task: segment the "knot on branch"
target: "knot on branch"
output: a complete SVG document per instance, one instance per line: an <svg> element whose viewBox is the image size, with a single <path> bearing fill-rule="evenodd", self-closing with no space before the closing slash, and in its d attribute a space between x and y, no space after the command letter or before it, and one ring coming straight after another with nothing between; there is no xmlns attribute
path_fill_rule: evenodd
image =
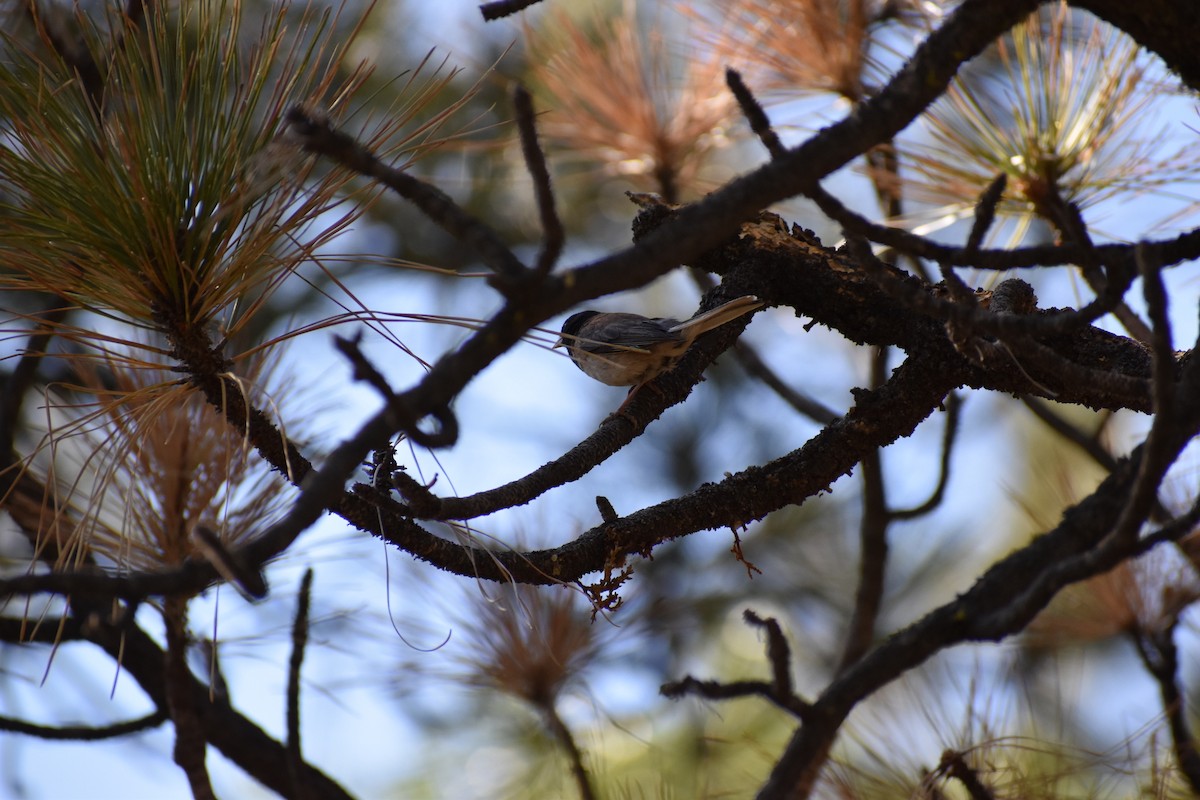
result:
<svg viewBox="0 0 1200 800"><path fill-rule="evenodd" d="M1015 278L1010 278L1002 282L994 289L988 306L994 314L1030 314L1037 310L1037 296L1032 286L1023 280Z"/></svg>

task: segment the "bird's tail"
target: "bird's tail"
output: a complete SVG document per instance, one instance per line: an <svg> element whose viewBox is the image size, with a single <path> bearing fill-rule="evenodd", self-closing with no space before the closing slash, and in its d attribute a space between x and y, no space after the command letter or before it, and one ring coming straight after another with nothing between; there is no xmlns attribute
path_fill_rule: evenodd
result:
<svg viewBox="0 0 1200 800"><path fill-rule="evenodd" d="M705 332L718 327L744 314L764 306L763 302L753 295L746 295L727 302L709 311L702 313L672 327L670 332L685 332L689 337L694 338Z"/></svg>

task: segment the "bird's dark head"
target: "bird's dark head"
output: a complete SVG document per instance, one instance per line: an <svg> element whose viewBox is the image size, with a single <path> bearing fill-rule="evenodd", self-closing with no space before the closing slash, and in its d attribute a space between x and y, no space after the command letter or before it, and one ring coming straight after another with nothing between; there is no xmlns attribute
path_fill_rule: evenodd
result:
<svg viewBox="0 0 1200 800"><path fill-rule="evenodd" d="M575 341L574 337L580 336L580 331L585 324L600 313L593 310L586 310L574 314L565 320L561 329L561 336L554 346L555 348L569 345Z"/></svg>

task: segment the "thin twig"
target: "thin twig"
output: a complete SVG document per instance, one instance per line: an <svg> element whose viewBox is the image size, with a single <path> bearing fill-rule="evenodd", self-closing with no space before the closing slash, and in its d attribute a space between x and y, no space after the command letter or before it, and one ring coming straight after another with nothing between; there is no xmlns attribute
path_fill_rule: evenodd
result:
<svg viewBox="0 0 1200 800"><path fill-rule="evenodd" d="M835 197L817 185L804 191L826 215L847 230L902 252L941 263L984 270L999 271L1077 263L1085 257L1084 248L1073 242L1013 249L982 249L970 254L961 246L943 244L903 229L875 223L852 211ZM1169 239L1145 243L1146 250L1163 265L1181 264L1200 255L1200 226ZM1106 244L1093 247L1096 256L1111 267L1128 265L1132 268L1134 246L1123 244Z"/></svg>
<svg viewBox="0 0 1200 800"><path fill-rule="evenodd" d="M301 668L309 635L309 613L313 575L313 571L310 567L304 573L298 593L297 606L292 628L292 649L289 663L286 702L286 715L287 733L286 746L289 780L292 790L290 797L305 800L312 795L302 778L304 763L301 744L300 715L300 684Z"/></svg>
<svg viewBox="0 0 1200 800"><path fill-rule="evenodd" d="M751 376L759 380L796 411L821 425L829 424L842 415L794 388L783 380L762 358L755 347L739 337L733 349L734 357L745 371ZM716 281L705 272L693 269L689 272L694 281L706 294L712 291L717 285Z"/></svg>
<svg viewBox="0 0 1200 800"><path fill-rule="evenodd" d="M55 327L64 321L70 310L56 299L39 317L16 364L12 369L0 390L0 467L7 468L13 463L13 448L25 395L35 380L37 372L43 361ZM7 492L0 490L0 497Z"/></svg>
<svg viewBox="0 0 1200 800"><path fill-rule="evenodd" d="M595 499L596 504L602 520L605 522L614 522L620 518L611 502L607 497L597 495Z"/></svg>
<svg viewBox="0 0 1200 800"><path fill-rule="evenodd" d="M931 495L923 503L908 509L889 510L889 514L892 520L912 520L928 514L937 508L944 498L950 475L950 463L954 445L959 428L960 412L962 400L959 394L951 393L945 403L945 416L938 481Z"/></svg>
<svg viewBox="0 0 1200 800"><path fill-rule="evenodd" d="M63 621L67 638L79 637L86 626L86 638L96 644L121 665L122 675L130 675L149 699L159 707L167 707L167 691L187 691L196 703L204 703L209 691L189 671L180 675L185 684L169 688L165 675L168 659L162 647L135 623L119 628L105 624L84 624L79 618L72 616ZM261 727L232 708L227 697L220 695L206 705L201 719L208 741L227 758L264 786L281 796L287 796L290 789L284 745L264 733ZM303 781L319 800L350 800L350 794L326 774L309 764L304 764Z"/></svg>
<svg viewBox="0 0 1200 800"><path fill-rule="evenodd" d="M860 462L862 482L862 505L859 536L860 545L859 574L853 613L850 619L842 654L837 668L838 672L861 657L869 648L875 636L877 622L882 603L888 548L887 535L890 522L884 480L881 451L877 447L865 453ZM873 354L871 370L871 386L875 390L886 381L886 366L888 347L876 347Z"/></svg>
<svg viewBox="0 0 1200 800"><path fill-rule="evenodd" d="M545 156L538 140L535 122L535 114L531 95L524 87L518 85L514 91L514 103L517 125L526 167L531 177L543 233L543 244L536 263L536 270L543 274L550 271L561 254L565 236L562 222L556 210L552 183Z"/></svg>
<svg viewBox="0 0 1200 800"><path fill-rule="evenodd" d="M541 0L494 0L481 4L479 7L484 20L490 22L513 14L535 4Z"/></svg>
<svg viewBox="0 0 1200 800"><path fill-rule="evenodd" d="M773 158L781 157L787 150L774 130L764 109L745 84L739 72L729 67L725 73L726 83L753 131Z"/></svg>
<svg viewBox="0 0 1200 800"><path fill-rule="evenodd" d="M1089 433L1054 411L1044 400L1028 395L1021 395L1020 400L1033 414L1053 431L1080 449L1105 471L1110 472L1117 467L1117 459L1098 440L1099 433L1104 429L1102 424L1095 433ZM1156 497L1151 518L1160 523L1168 521L1172 515Z"/></svg>
<svg viewBox="0 0 1200 800"><path fill-rule="evenodd" d="M767 638L767 656L772 668L773 690L778 697L794 697L794 691L791 674L792 668L790 650L788 643L777 620L773 618L764 618L747 608L743 613L743 619L749 625L760 628L765 631Z"/></svg>
<svg viewBox="0 0 1200 800"><path fill-rule="evenodd" d="M583 754L569 728L563 721L554 707L553 702L547 702L541 710L551 733L567 753L571 768L572 775L575 780L581 800L596 800L597 796L583 760Z"/></svg>
<svg viewBox="0 0 1200 800"><path fill-rule="evenodd" d="M1077 204L1062 197L1054 186L1046 199L1053 216L1052 222L1056 224L1063 237L1081 247L1081 257L1078 262L1084 279L1099 297L1109 292L1108 284L1111 279L1105 276L1100 257L1092 240ZM1112 305L1112 312L1131 336L1145 343L1150 343L1153 336L1151 329L1122 299Z"/></svg>
<svg viewBox="0 0 1200 800"><path fill-rule="evenodd" d="M971 800L994 800L995 794L980 779L976 770L967 765L961 754L954 750L947 750L943 753L939 767L946 775L959 781L967 792Z"/></svg>
<svg viewBox="0 0 1200 800"><path fill-rule="evenodd" d="M795 389L781 379L771 367L764 362L755 348L740 339L733 349L735 357L746 372L760 381L774 392L797 412L822 425L828 424L839 418L840 414L816 400Z"/></svg>
<svg viewBox="0 0 1200 800"><path fill-rule="evenodd" d="M229 551L215 531L203 525L197 525L192 532L192 539L199 553L208 560L225 581L229 582L246 600L263 599L267 594L268 588L261 570L261 565L248 565L243 563L240 552Z"/></svg>
<svg viewBox="0 0 1200 800"><path fill-rule="evenodd" d="M306 150L326 157L351 170L379 181L412 203L450 234L474 249L482 260L507 282L519 282L526 277L527 269L490 227L462 208L441 190L404 171L385 165L369 150L346 133L334 129L329 120L322 115L295 105L285 114L289 129Z"/></svg>
<svg viewBox="0 0 1200 800"><path fill-rule="evenodd" d="M1007 185L1007 173L1000 172L981 195L975 207L974 219L970 233L964 246L964 252L968 257L975 254L981 247L983 240L995 219L997 206Z"/></svg>
<svg viewBox="0 0 1200 800"><path fill-rule="evenodd" d="M414 443L428 447L446 446L457 438L458 420L448 407L435 411L429 415L439 424L432 432L418 428L416 416L392 389L383 375L366 357L360 349L361 333L349 338L335 335L334 342L336 349L346 357L353 367L355 380L365 382L377 391L387 404L388 408L394 415L393 427L403 431Z"/></svg>
<svg viewBox="0 0 1200 800"><path fill-rule="evenodd" d="M166 633L166 661L165 672L167 705L175 730L174 759L186 775L194 800L215 800L206 764L207 742L196 695L192 690L192 676L187 663L188 636L187 631L187 598L170 596L165 599L163 611Z"/></svg>
<svg viewBox="0 0 1200 800"><path fill-rule="evenodd" d="M1082 450L1098 465L1109 472L1116 468L1117 460L1109 451L1100 444L1095 435L1083 430L1052 410L1044 400L1028 395L1022 395L1021 400L1034 415L1056 433Z"/></svg>
<svg viewBox="0 0 1200 800"><path fill-rule="evenodd" d="M777 621L772 618L763 618L748 609L742 614L745 623L765 630L767 638L767 655L772 671L772 682L750 680L727 682L702 680L689 676L662 685L659 692L664 696L673 699L694 695L715 700L732 699L751 696L763 697L802 720L807 719L811 705L796 694L792 687L790 649Z"/></svg>
<svg viewBox="0 0 1200 800"><path fill-rule="evenodd" d="M994 221L997 207L1007 183L1007 176L1001 172L982 194L976 204L973 223L963 249L964 256L970 259L979 249L983 240ZM952 298L957 302L974 309L978 304L977 297L955 272L951 263L944 261L939 264L940 272Z"/></svg>
<svg viewBox="0 0 1200 800"><path fill-rule="evenodd" d="M776 694L773 682L754 680L728 681L704 680L688 675L677 681L667 682L660 687L660 694L670 699L678 699L691 695L713 700L722 700L758 697L765 699L801 720L807 716L809 709L808 704L795 698L780 697Z"/></svg>
<svg viewBox="0 0 1200 800"><path fill-rule="evenodd" d="M1130 636L1145 668L1155 680L1158 685L1164 713L1168 721L1177 763L1194 792L1200 795L1200 754L1197 750L1197 744L1188 722L1186 699L1180 690L1178 682L1179 659L1174 634L1179 622L1178 617L1173 617L1163 629L1156 631L1136 629L1130 631Z"/></svg>
<svg viewBox="0 0 1200 800"><path fill-rule="evenodd" d="M1159 484L1174 459L1177 448L1174 443L1180 435L1174 413L1176 368L1166 294L1158 266L1139 248L1137 252L1137 261L1142 278L1144 294L1152 326L1149 331L1152 359L1152 389L1154 420L1145 442L1145 448L1134 487L1114 529L1114 537L1135 537L1157 501Z"/></svg>
<svg viewBox="0 0 1200 800"><path fill-rule="evenodd" d="M3 716L0 716L0 731L22 734L47 740L96 741L129 735L157 727L169 719L167 711L160 709L140 718L124 722L101 726L45 726Z"/></svg>

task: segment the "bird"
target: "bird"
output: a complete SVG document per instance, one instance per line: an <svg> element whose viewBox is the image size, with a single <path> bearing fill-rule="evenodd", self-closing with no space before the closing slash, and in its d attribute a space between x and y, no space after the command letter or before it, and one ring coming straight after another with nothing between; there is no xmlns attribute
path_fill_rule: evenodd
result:
<svg viewBox="0 0 1200 800"><path fill-rule="evenodd" d="M746 295L727 302L711 310L682 321L669 318L650 318L638 314L589 310L580 311L566 319L554 348L563 347L579 369L592 378L610 386L631 386L630 392L614 415L620 415L641 387L661 374L672 369L701 335L765 305L756 296Z"/></svg>

